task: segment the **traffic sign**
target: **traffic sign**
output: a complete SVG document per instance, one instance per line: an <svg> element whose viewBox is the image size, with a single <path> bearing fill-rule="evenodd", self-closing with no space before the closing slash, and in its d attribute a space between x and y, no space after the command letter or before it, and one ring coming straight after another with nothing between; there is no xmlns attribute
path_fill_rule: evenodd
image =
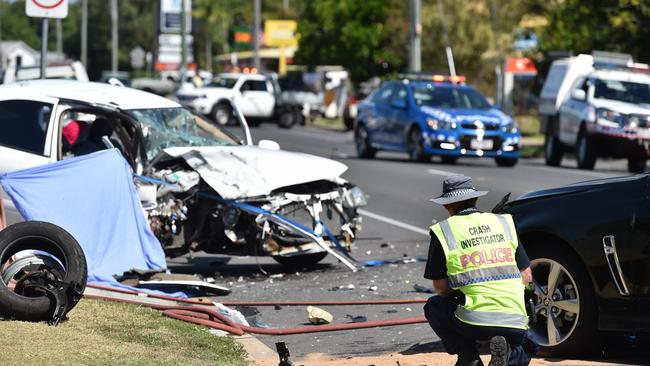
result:
<svg viewBox="0 0 650 366"><path fill-rule="evenodd" d="M142 47L138 46L137 46L131 50L129 54L130 58L130 64L133 68L137 70L142 69L145 65L145 59L146 53Z"/></svg>
<svg viewBox="0 0 650 366"><path fill-rule="evenodd" d="M68 0L26 0L25 4L26 14L31 17L46 18L66 18L68 14Z"/></svg>

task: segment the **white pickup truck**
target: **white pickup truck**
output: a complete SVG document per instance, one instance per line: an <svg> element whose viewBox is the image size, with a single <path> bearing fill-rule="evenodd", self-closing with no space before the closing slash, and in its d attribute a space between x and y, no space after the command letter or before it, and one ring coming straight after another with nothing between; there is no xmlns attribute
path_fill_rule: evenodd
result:
<svg viewBox="0 0 650 366"><path fill-rule="evenodd" d="M279 126L289 128L300 118L300 112L297 108L281 103L280 91L276 80L269 76L258 74L243 74L225 73L219 75L204 87L196 88L180 89L176 95L181 104L199 114L208 116L219 125L234 124L236 120L230 102L234 102L241 113L248 119L268 119L275 118Z"/></svg>
<svg viewBox="0 0 650 366"><path fill-rule="evenodd" d="M578 169L593 169L598 157L626 158L628 162L628 170L635 173L644 171L650 154L650 70L647 65L635 64L629 55L595 52L593 55L583 55L554 61L543 87L540 100L541 132L545 133L545 159L547 165L556 166L560 164L564 153L567 149L575 149Z"/></svg>

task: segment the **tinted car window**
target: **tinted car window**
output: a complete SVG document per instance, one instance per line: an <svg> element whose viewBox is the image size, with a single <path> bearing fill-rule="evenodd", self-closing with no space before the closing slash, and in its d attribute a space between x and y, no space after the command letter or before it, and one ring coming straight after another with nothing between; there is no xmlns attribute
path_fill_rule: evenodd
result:
<svg viewBox="0 0 650 366"><path fill-rule="evenodd" d="M605 80L597 79L595 82L595 87L594 98L599 99L605 99L614 100L636 104L650 104L650 85L641 83L612 80Z"/></svg>
<svg viewBox="0 0 650 366"><path fill-rule="evenodd" d="M417 87L413 88L413 98L417 106L426 106L444 108L489 109L490 105L481 94L474 90L469 88L464 89L448 87L440 87L429 86L425 87Z"/></svg>
<svg viewBox="0 0 650 366"><path fill-rule="evenodd" d="M210 82L207 86L210 87L216 87L227 88L229 89L233 87L236 83L238 79L234 78L226 78L216 77L215 79Z"/></svg>
<svg viewBox="0 0 650 366"><path fill-rule="evenodd" d="M267 91L266 82L262 80L248 80L243 83L243 84L241 88L241 91Z"/></svg>
<svg viewBox="0 0 650 366"><path fill-rule="evenodd" d="M397 92L394 97L395 100L403 100L406 104L407 98L407 91L406 87L402 86L401 86L397 88Z"/></svg>
<svg viewBox="0 0 650 366"><path fill-rule="evenodd" d="M393 94L393 90L394 88L392 84L388 84L381 88L375 95L373 99L374 102L384 103L389 101L391 98Z"/></svg>
<svg viewBox="0 0 650 366"><path fill-rule="evenodd" d="M18 100L0 101L0 141L0 145L16 148L25 151L43 156L47 130L52 109L52 104L34 101Z"/></svg>

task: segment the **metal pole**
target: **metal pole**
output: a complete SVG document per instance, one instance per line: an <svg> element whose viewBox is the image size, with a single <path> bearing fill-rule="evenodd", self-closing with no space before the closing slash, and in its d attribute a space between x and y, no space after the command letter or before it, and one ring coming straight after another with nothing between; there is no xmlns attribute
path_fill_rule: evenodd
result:
<svg viewBox="0 0 650 366"><path fill-rule="evenodd" d="M186 35L187 31L186 16L185 4L186 4L185 0L181 0L181 52L180 79L182 80L184 74L185 74L187 67L187 48Z"/></svg>
<svg viewBox="0 0 650 366"><path fill-rule="evenodd" d="M40 75L40 79L46 79L47 50L48 36L48 18L42 18L42 27L41 46Z"/></svg>
<svg viewBox="0 0 650 366"><path fill-rule="evenodd" d="M289 0L283 0L283 10L285 13L288 12L289 8Z"/></svg>
<svg viewBox="0 0 650 366"><path fill-rule="evenodd" d="M259 42L260 29L261 15L261 0L254 0L254 16L253 39L253 47L254 45L253 53L254 57L253 61L253 65L259 72L261 67L259 52L260 47Z"/></svg>
<svg viewBox="0 0 650 366"><path fill-rule="evenodd" d="M455 64L454 62L452 49L450 45L446 24L443 6L440 0L438 0L439 16L440 16L442 32L443 32L446 50L446 53L449 70L451 76L456 76Z"/></svg>
<svg viewBox="0 0 650 366"><path fill-rule="evenodd" d="M86 68L88 67L87 62L87 37L88 15L88 4L87 0L82 0L82 7L81 30L81 61Z"/></svg>
<svg viewBox="0 0 650 366"><path fill-rule="evenodd" d="M62 40L62 26L61 19L56 19L56 24L55 22L56 28L56 47L57 57L61 57L63 53Z"/></svg>
<svg viewBox="0 0 650 366"><path fill-rule="evenodd" d="M212 44L212 39L210 34L208 34L208 37L206 41L206 69L211 72L213 69L213 65Z"/></svg>
<svg viewBox="0 0 650 366"><path fill-rule="evenodd" d="M421 33L422 29L421 20L421 0L409 0L409 19L410 23L409 40L409 69L414 72L418 72L421 71Z"/></svg>
<svg viewBox="0 0 650 366"><path fill-rule="evenodd" d="M112 70L115 74L118 70L118 0L111 0L111 10L112 32Z"/></svg>

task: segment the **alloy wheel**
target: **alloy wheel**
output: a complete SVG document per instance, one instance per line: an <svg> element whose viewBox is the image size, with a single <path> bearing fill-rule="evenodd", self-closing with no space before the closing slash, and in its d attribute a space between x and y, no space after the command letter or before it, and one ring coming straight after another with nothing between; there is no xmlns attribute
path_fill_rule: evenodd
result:
<svg viewBox="0 0 650 366"><path fill-rule="evenodd" d="M532 339L542 346L547 347L555 346L567 340L573 333L580 317L580 294L575 280L564 266L554 260L546 258L539 258L531 261L531 268L533 275L533 282L535 289L535 296L534 303L537 322L531 326L530 331Z"/></svg>

